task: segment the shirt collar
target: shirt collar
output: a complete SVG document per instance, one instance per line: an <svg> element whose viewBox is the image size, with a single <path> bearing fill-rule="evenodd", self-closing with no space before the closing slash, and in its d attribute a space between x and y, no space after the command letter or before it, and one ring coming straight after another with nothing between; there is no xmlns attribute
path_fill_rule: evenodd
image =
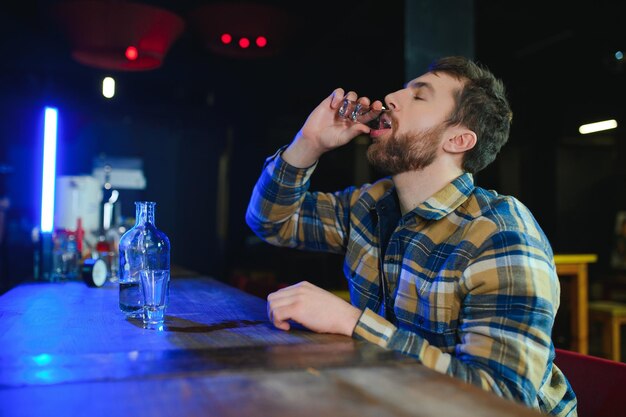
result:
<svg viewBox="0 0 626 417"><path fill-rule="evenodd" d="M428 220L438 220L444 217L453 211L466 201L474 189L474 183L472 174L468 173L464 173L451 182L415 208L411 212Z"/></svg>

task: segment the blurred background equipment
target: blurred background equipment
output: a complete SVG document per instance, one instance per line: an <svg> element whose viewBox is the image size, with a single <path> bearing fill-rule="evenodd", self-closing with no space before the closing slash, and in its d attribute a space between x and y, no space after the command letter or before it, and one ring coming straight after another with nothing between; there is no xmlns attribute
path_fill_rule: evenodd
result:
<svg viewBox="0 0 626 417"><path fill-rule="evenodd" d="M56 190L54 223L56 228L75 230L79 219L81 219L83 229L89 232L94 232L99 230L100 222L100 206L102 199L102 185L95 177L86 175L78 176L58 176L57 181Z"/></svg>

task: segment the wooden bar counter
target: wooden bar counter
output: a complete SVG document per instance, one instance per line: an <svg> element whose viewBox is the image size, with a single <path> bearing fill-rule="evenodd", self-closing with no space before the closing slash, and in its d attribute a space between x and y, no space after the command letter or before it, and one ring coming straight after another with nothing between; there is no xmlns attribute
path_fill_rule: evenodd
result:
<svg viewBox="0 0 626 417"><path fill-rule="evenodd" d="M315 334L302 328L286 332L275 329L267 320L265 301L208 278L172 279L165 331L160 332L143 329L139 320L128 320L119 312L117 286L108 284L101 288L90 288L79 282L21 284L0 297L0 416L105 416L109 417L154 416L327 416L538 416L534 411L424 367L412 359L348 337Z"/></svg>

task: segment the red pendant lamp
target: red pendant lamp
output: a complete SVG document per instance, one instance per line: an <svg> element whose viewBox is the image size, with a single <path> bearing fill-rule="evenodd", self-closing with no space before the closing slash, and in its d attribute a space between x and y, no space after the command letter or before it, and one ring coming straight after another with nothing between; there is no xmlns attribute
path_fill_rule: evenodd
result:
<svg viewBox="0 0 626 417"><path fill-rule="evenodd" d="M53 6L53 12L72 45L72 55L75 60L85 65L103 69L126 71L152 70L161 66L169 48L184 30L185 24L182 18L171 12L157 7L136 3L117 1L92 0L90 1L69 1L58 3Z"/></svg>

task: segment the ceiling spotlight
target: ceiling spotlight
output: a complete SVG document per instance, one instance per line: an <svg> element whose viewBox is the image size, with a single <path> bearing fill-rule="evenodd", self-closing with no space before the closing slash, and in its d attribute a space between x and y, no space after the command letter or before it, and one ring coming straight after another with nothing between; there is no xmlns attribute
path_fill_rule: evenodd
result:
<svg viewBox="0 0 626 417"><path fill-rule="evenodd" d="M616 60L621 61L623 60L624 56L622 51L616 51L614 56Z"/></svg>
<svg viewBox="0 0 626 417"><path fill-rule="evenodd" d="M226 33L225 33L223 34L222 34L220 39L223 44L230 44L232 40L232 36L230 34Z"/></svg>

